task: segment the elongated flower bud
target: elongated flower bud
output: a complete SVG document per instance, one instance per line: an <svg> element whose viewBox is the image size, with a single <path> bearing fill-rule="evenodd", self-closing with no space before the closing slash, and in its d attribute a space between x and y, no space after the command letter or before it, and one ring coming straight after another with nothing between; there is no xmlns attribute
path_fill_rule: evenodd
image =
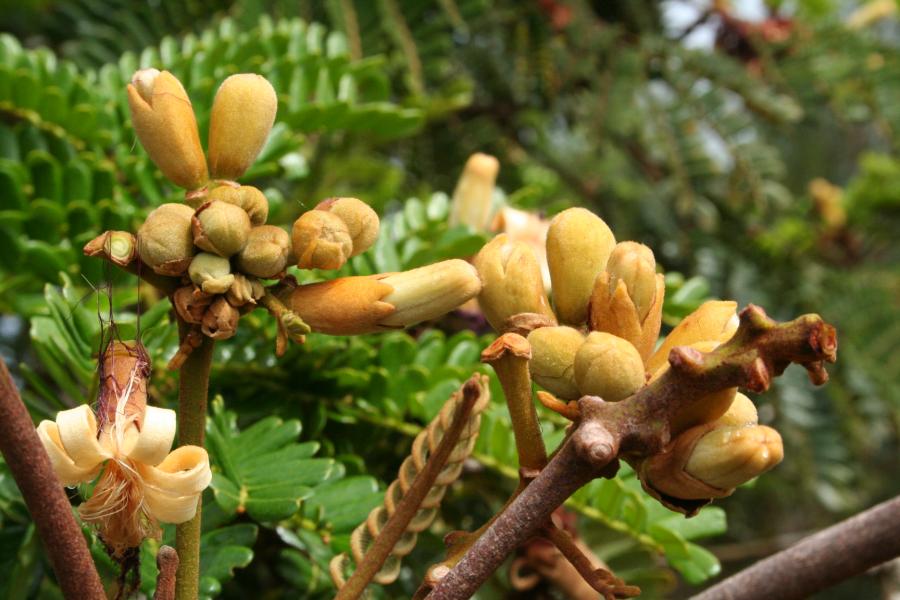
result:
<svg viewBox="0 0 900 600"><path fill-rule="evenodd" d="M192 281L201 288L205 294L221 294L226 292L231 286L234 280L234 276L231 272L231 266L228 259L214 254L203 252L195 256L190 265L188 273Z"/></svg>
<svg viewBox="0 0 900 600"><path fill-rule="evenodd" d="M711 486L723 489L731 489L756 477L776 466L783 458L783 449L781 437L774 429L764 426L752 425L739 427L723 427L717 428L702 436L694 447L685 469L687 473Z"/></svg>
<svg viewBox="0 0 900 600"><path fill-rule="evenodd" d="M210 169L213 177L234 180L240 178L253 163L265 143L274 122L277 109L277 97L274 89L264 77L254 74L237 74L229 77L222 83L214 99L211 115L209 137L209 151Z"/></svg>
<svg viewBox="0 0 900 600"><path fill-rule="evenodd" d="M456 259L441 262L406 272L341 278L325 282L299 286L278 296L314 331L336 335L352 335L382 331L386 329L404 327L443 315L476 295L480 289L481 283L474 268L464 261Z"/></svg>
<svg viewBox="0 0 900 600"><path fill-rule="evenodd" d="M196 211L192 219L192 228L194 239L194 244L204 250L226 258L230 257L240 251L246 244L251 228L251 223L248 214L241 208L233 204L213 200L205 203Z"/></svg>
<svg viewBox="0 0 900 600"><path fill-rule="evenodd" d="M338 216L327 211L313 210L305 213L293 224L291 236L293 253L297 260L297 267L304 269L339 269L347 260L353 252L353 243L347 224Z"/></svg>
<svg viewBox="0 0 900 600"><path fill-rule="evenodd" d="M253 228L250 232L246 245L237 255L236 262L238 269L247 274L262 278L273 278L284 272L287 265L290 248L290 237L287 232L279 227L271 225L264 225Z"/></svg>
<svg viewBox="0 0 900 600"><path fill-rule="evenodd" d="M682 320L665 339L659 348L647 361L647 370L652 373L667 363L670 350L677 346L683 346L705 341L724 342L732 337L738 326L738 320L736 312L737 303L733 301L708 301Z"/></svg>
<svg viewBox="0 0 900 600"><path fill-rule="evenodd" d="M459 179L453 195L451 212L448 223L452 226L464 224L469 226L478 231L484 230L488 223L492 205L492 200L496 179L499 169L499 162L495 157L481 153L477 153L470 156Z"/></svg>
<svg viewBox="0 0 900 600"><path fill-rule="evenodd" d="M267 221L269 206L266 197L258 188L251 186L220 185L210 191L206 199L211 201L216 200L239 206L247 213L253 226L262 225Z"/></svg>
<svg viewBox="0 0 900 600"><path fill-rule="evenodd" d="M184 273L190 264L194 254L193 236L191 230L191 222L194 212L191 208L182 204L169 203L162 205L150 213L139 229L137 235L138 253L142 261L157 273L164 275L176 276Z"/></svg>
<svg viewBox="0 0 900 600"><path fill-rule="evenodd" d="M544 289L540 266L532 249L525 242L510 242L505 234L500 234L482 248L473 261L483 284L479 299L479 303L488 321L496 331L503 333L505 321L513 315L521 313L536 313L544 315L555 322L555 316L550 308Z"/></svg>
<svg viewBox="0 0 900 600"><path fill-rule="evenodd" d="M581 396L575 378L575 356L585 340L585 336L577 330L564 326L542 327L529 333L527 338L532 350L532 357L529 364L531 375L534 381L557 396L567 400L576 399Z"/></svg>
<svg viewBox="0 0 900 600"><path fill-rule="evenodd" d="M604 332L591 332L578 350L575 356L574 371L576 382L581 394L598 396L609 402L619 401L631 395L641 387L645 380L645 374L641 358L635 347L625 340Z"/></svg>
<svg viewBox="0 0 900 600"><path fill-rule="evenodd" d="M605 269L609 257L615 245L614 235L604 221L586 209L573 207L558 214L551 222L547 237L547 258L552 282L554 305L560 322L577 326L586 322L591 295L597 275Z"/></svg>
<svg viewBox="0 0 900 600"><path fill-rule="evenodd" d="M207 166L200 142L197 124L190 100L181 83L168 71L159 72L155 69L145 69L135 73L132 83L127 86L128 97L134 129L142 145L152 160L168 179L177 185L188 190L193 190L203 186L207 179Z"/></svg>
<svg viewBox="0 0 900 600"><path fill-rule="evenodd" d="M606 269L610 275L608 283L610 294L614 292L620 282L624 284L637 312L639 322L643 322L655 300L656 292L656 280L655 261L652 251L645 245L630 241L617 244L610 256Z"/></svg>
<svg viewBox="0 0 900 600"><path fill-rule="evenodd" d="M327 211L339 217L347 226L352 242L352 248L351 257L363 253L373 245L379 233L380 223L377 213L367 204L355 198L344 197L346 198L333 198L323 201L316 206L316 210Z"/></svg>

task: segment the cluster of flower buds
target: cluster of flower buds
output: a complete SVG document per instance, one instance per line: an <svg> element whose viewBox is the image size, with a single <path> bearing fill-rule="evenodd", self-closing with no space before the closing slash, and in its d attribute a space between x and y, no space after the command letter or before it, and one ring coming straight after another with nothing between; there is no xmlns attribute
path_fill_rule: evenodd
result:
<svg viewBox="0 0 900 600"><path fill-rule="evenodd" d="M552 308L542 280L539 258L527 242L511 240L506 234L497 235L473 260L484 283L478 300L488 321L499 332L516 331L526 335L531 348L530 372L533 380L545 389L537 395L545 405L571 417L575 400L583 396L597 396L609 402L622 401L662 375L669 368L668 353L674 346L689 346L706 353L729 339L737 329L736 302L709 301L683 320L654 352L660 332L665 285L663 275L658 273L654 255L648 247L632 241L618 242L604 221L586 209L574 208L560 213L550 222L545 250L552 283ZM728 490L768 469L781 460L780 439L773 430L757 427L751 430L725 424L730 406L746 409L744 399L734 388L704 396L676 417L672 429L677 442L690 450L684 470L711 485L704 498L720 497ZM694 491L681 492L667 481L665 496L695 499ZM718 478L710 472L739 462L744 466ZM643 478L646 485L655 486L659 478ZM658 473L658 463L652 463L652 473Z"/></svg>
<svg viewBox="0 0 900 600"><path fill-rule="evenodd" d="M270 206L260 189L235 182L253 163L268 137L277 110L277 94L265 78L252 74L233 75L224 81L215 96L210 119L208 164L201 148L196 118L183 85L170 73L148 68L137 72L127 90L135 131L153 161L170 181L186 189L185 202L164 204L149 213L135 239L125 232L107 232L88 244L84 251L126 266L135 256L158 275L181 278L183 284L171 295L178 317L212 339L225 339L234 335L240 315L261 304L279 320L279 350L286 338L300 341L309 330L333 334L353 334L409 325L441 315L473 297L482 288L476 271L464 261L447 261L405 273L343 278L320 284L297 286L284 273L291 263L302 269L334 270L372 246L379 233L379 217L366 203L354 198L329 198L296 219L290 233L280 227L266 224ZM276 287L265 288L263 280L282 280Z"/></svg>
<svg viewBox="0 0 900 600"><path fill-rule="evenodd" d="M150 368L147 354L139 343L113 341L108 344L100 364L101 387L97 415L86 404L59 412L55 421L43 420L36 429L61 483L69 486L98 479L89 500L80 506L79 511L84 521L96 527L107 546L119 557L127 549L137 547L145 537L159 535L157 521L177 524L188 521L195 515L201 494L212 479L207 452L198 446L182 446L170 452L176 429L175 411L147 405L146 386Z"/></svg>

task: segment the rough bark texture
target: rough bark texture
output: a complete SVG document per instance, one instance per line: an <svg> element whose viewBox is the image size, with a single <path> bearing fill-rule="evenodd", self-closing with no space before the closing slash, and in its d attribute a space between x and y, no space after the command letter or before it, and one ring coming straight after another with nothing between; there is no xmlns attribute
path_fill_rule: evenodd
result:
<svg viewBox="0 0 900 600"><path fill-rule="evenodd" d="M25 500L65 598L84 600L105 600L106 596L82 532L74 517L71 505L64 492L63 487L53 470L46 452L35 431L34 425L4 362L0 358L0 449Z"/></svg>
<svg viewBox="0 0 900 600"><path fill-rule="evenodd" d="M153 600L174 600L176 588L176 574L179 563L179 558L177 553L174 548L165 545L159 548L157 556L157 566L159 570Z"/></svg>
<svg viewBox="0 0 900 600"><path fill-rule="evenodd" d="M693 597L693 600L767 600L773 598L784 600L801 599L865 571L900 555L900 497L896 497L813 535L785 550L763 560Z"/></svg>

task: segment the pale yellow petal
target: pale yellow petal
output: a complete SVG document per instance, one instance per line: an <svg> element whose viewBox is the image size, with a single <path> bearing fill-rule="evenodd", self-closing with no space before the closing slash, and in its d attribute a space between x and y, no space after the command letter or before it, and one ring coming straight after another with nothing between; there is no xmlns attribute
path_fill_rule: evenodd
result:
<svg viewBox="0 0 900 600"><path fill-rule="evenodd" d="M177 497L167 495L146 487L144 501L151 515L160 522L179 524L188 521L193 518L196 513L201 493Z"/></svg>
<svg viewBox="0 0 900 600"><path fill-rule="evenodd" d="M158 464L165 459L171 448L176 430L176 416L175 411L152 406L147 406L140 432L126 444L125 452L128 457L139 462L152 466Z"/></svg>
<svg viewBox="0 0 900 600"><path fill-rule="evenodd" d="M110 457L109 453L98 441L98 426L93 412L88 405L84 404L75 408L59 412L56 419L61 441L67 453L77 467L92 469L100 462Z"/></svg>
<svg viewBox="0 0 900 600"><path fill-rule="evenodd" d="M98 470L99 465L84 468L76 466L74 462L66 452L59 435L57 424L51 421L43 420L36 429L37 433L46 450L53 468L63 485L70 486L92 479Z"/></svg>
<svg viewBox="0 0 900 600"><path fill-rule="evenodd" d="M209 485L211 474L207 452L202 448L195 446L182 446L173 451L157 466L138 465L145 487L145 501L152 515L161 521L177 524L189 520L195 513L200 493Z"/></svg>
<svg viewBox="0 0 900 600"><path fill-rule="evenodd" d="M736 311L737 303L733 301L708 301L682 320L666 338L661 346L647 361L647 371L656 372L662 365L667 363L669 354L672 348L679 346L691 345L697 342L708 341L724 342L732 337L738 326Z"/></svg>

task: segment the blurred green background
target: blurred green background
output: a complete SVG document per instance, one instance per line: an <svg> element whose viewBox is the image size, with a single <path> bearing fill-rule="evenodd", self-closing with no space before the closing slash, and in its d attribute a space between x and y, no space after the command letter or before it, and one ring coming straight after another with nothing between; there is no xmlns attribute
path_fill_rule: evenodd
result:
<svg viewBox="0 0 900 600"><path fill-rule="evenodd" d="M229 73L253 71L269 77L280 96L273 136L245 180L265 190L272 206L270 222L286 224L327 196L356 196L371 204L383 216L383 233L375 249L351 262L340 274L384 272L475 253L487 234L446 225L448 197L468 155L481 150L500 159L497 202L550 215L572 205L586 206L601 215L621 239L635 239L651 246L668 277L667 326L710 296L760 304L776 319L816 311L839 328L840 352L828 386L813 389L800 370L790 369L758 403L761 421L779 429L785 441L785 461L776 470L689 521L666 511L640 491L632 473L592 484L570 502L580 533L620 576L643 587L647 598L682 598L713 580L900 491L900 260L900 7L896 1L752 0L741 1L411 0L235 1L32 0L0 3L0 349L16 375L35 420L92 397L96 384L93 354L110 299L123 336L136 333L138 306L142 336L154 359L153 398L163 406L174 403L176 384L163 367L178 341L167 319L168 303L131 278L81 256L82 244L106 229L134 229L153 206L179 197L147 159L130 126L123 87L137 68L155 66L173 71L187 87L204 133L214 90ZM416 433L473 369L488 338L448 320L429 330L348 339L315 336L276 361L273 326L260 314L243 319L238 337L219 345L214 365L213 462L223 478L240 483L243 467L224 470L225 455L254 451L241 445L240 431L287 428L286 450L300 445L321 457L325 481L299 481L285 511L236 514L215 483L205 499L204 594L226 598L330 597L327 561L347 547L348 534L380 500ZM410 597L427 567L442 555L441 537L453 529L478 527L514 489L515 454L497 382L471 467L444 500L441 517L406 560L398 583L376 593L386 598ZM3 467L0 471L0 590L10 598L59 597L16 487ZM900 588L896 569L883 569L816 596L823 599L892 597ZM502 569L478 598L560 597L546 584L515 596ZM547 440L560 440L563 423L542 412ZM152 541L142 568L143 591L152 590Z"/></svg>

